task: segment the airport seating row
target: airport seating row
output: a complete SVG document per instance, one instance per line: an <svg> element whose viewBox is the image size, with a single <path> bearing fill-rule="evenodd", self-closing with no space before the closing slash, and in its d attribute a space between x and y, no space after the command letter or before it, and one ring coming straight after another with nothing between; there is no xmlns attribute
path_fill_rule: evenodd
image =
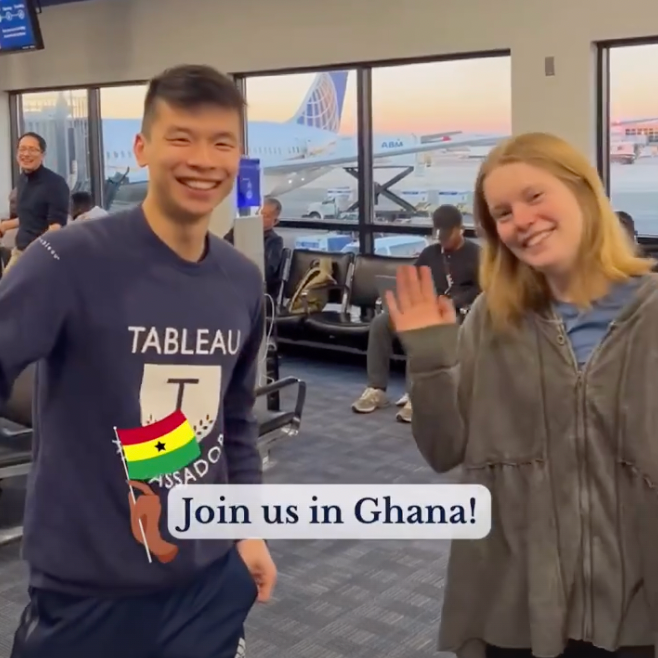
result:
<svg viewBox="0 0 658 658"><path fill-rule="evenodd" d="M312 250L296 249L285 251L280 288L276 305L276 314L274 319L278 342L283 345L299 345L319 349L331 349L349 352L363 353L367 348L369 326L374 315L382 309L377 283L377 276L395 276L400 265L413 263L415 259L336 252L320 252ZM312 312L290 313L290 302L304 276L320 257L332 259L334 284L328 288L329 300L327 305L322 311ZM397 341L394 347L394 359L404 359L404 354Z"/></svg>
<svg viewBox="0 0 658 658"><path fill-rule="evenodd" d="M35 366L30 366L20 376L15 383L10 400L0 415L0 482L29 474L32 462L32 403ZM256 389L256 396L259 403L272 394L296 389L296 395L290 409L272 411L257 403L255 412L259 428L258 446L263 460L264 470L274 465L270 458L272 449L284 439L299 434L306 397L306 382L293 377L287 377ZM23 533L22 524L6 528L0 528L0 546L22 539Z"/></svg>

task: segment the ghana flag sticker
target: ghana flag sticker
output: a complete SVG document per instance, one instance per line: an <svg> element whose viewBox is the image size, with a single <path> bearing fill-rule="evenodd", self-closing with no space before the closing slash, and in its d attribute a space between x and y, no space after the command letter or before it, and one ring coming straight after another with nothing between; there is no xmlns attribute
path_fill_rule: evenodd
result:
<svg viewBox="0 0 658 658"><path fill-rule="evenodd" d="M201 450L193 427L179 409L163 419L149 425L132 429L116 429L116 434L124 454L129 480L148 480L173 473L187 466L201 456Z"/></svg>

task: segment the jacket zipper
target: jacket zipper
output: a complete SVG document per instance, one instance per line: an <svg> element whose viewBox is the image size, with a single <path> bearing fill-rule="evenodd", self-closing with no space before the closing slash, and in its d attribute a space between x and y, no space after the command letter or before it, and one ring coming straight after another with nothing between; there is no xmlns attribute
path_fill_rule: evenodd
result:
<svg viewBox="0 0 658 658"><path fill-rule="evenodd" d="M576 451L579 473L579 503L581 515L582 540L581 545L582 558L583 594L583 607L582 640L589 643L592 639L593 631L591 541L590 530L591 504L587 471L587 446L588 442L587 421L586 387L588 371L615 326L615 321L611 322L601 340L592 352L582 368L578 365L578 361L570 341L563 321L559 318L558 322L560 339L558 343L567 345L576 374L576 393L579 419L582 424L582 439L576 447Z"/></svg>

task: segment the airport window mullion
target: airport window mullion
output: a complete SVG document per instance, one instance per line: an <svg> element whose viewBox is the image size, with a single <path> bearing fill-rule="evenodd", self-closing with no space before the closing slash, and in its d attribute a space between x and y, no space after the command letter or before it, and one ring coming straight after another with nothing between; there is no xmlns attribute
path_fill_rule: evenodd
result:
<svg viewBox="0 0 658 658"><path fill-rule="evenodd" d="M358 226L360 253L365 254L372 254L374 250L373 224L374 220L374 174L372 116L372 68L366 67L357 69L357 122L358 130L357 134L358 150L358 192L359 206L358 210L359 222Z"/></svg>
<svg viewBox="0 0 658 658"><path fill-rule="evenodd" d="M88 150L90 178L90 191L93 197L95 203L104 208L104 165L102 139L102 127L100 101L100 92L99 88L95 87L87 90L88 114L88 142L87 146Z"/></svg>
<svg viewBox="0 0 658 658"><path fill-rule="evenodd" d="M247 113L245 109L242 125L242 151L244 155L248 154L248 140L247 117ZM234 81L239 90L244 98L246 99L246 78L243 76L234 76Z"/></svg>
<svg viewBox="0 0 658 658"><path fill-rule="evenodd" d="M17 147L19 137L23 131L21 95L13 93L9 95L10 131L10 142L12 165L12 187L16 186L20 173L17 161L14 155Z"/></svg>
<svg viewBox="0 0 658 658"><path fill-rule="evenodd" d="M596 81L597 85L597 114L596 118L597 140L597 167L607 194L610 195L610 98L609 83L610 77L609 58L610 50L609 46L599 45L597 51Z"/></svg>

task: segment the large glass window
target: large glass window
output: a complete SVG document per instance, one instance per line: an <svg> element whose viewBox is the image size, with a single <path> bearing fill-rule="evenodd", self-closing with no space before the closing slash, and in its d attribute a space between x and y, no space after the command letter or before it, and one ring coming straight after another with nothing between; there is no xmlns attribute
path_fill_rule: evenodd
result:
<svg viewBox="0 0 658 658"><path fill-rule="evenodd" d="M282 220L306 218L311 220L352 223L358 221L357 163L356 75L354 71L332 71L328 72L252 77L246 79L246 98L248 105L247 150L250 157L260 159L263 173L264 194L278 198L282 205Z"/></svg>
<svg viewBox="0 0 658 658"><path fill-rule="evenodd" d="M637 232L642 235L658 235L658 98L655 94L652 79L658 84L658 68L653 67L652 62L658 65L658 44L616 47L611 49L609 58L610 130L609 140L610 154L610 196L615 209L629 212L634 218Z"/></svg>
<svg viewBox="0 0 658 658"><path fill-rule="evenodd" d="M284 246L290 249L307 249L328 252L351 252L355 254L360 253L359 235L355 226L348 227L344 230L328 230L320 228L289 228L284 226L277 228L277 232L283 237ZM417 257L431 242L431 237L427 235L392 234L383 232L374 232L373 237L375 254L394 257Z"/></svg>
<svg viewBox="0 0 658 658"><path fill-rule="evenodd" d="M351 245L358 244L357 226L346 226L345 230L327 230L322 228L319 222L317 228L295 228L280 226L276 228L276 232L282 236L285 247L291 249L308 249L326 252L340 252L347 249L352 250Z"/></svg>
<svg viewBox="0 0 658 658"><path fill-rule="evenodd" d="M116 87L108 87L100 89L100 107L102 138L102 152L105 207L112 211L118 210L140 204L145 199L148 177L148 169L138 167L133 152L134 137L140 132L144 99L147 88L146 84Z"/></svg>
<svg viewBox="0 0 658 658"><path fill-rule="evenodd" d="M432 211L441 204L452 204L462 208L467 226L472 224L472 201L475 178L481 162L495 144L511 133L511 58L507 56L446 61L375 68L372 73L374 178L375 182L375 221L380 224L430 224Z"/></svg>
<svg viewBox="0 0 658 658"><path fill-rule="evenodd" d="M20 95L19 108L20 123L19 134L26 132L35 132L45 139L47 146L44 164L61 175L67 180L71 191L91 191L91 180L89 160L88 119L88 94L86 90L61 90L49 92L28 93Z"/></svg>

